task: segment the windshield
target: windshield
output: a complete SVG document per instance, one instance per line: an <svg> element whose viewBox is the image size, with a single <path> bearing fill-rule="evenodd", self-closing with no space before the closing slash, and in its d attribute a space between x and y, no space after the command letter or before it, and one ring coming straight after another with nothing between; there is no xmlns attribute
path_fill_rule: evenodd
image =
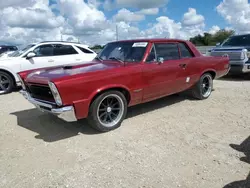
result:
<svg viewBox="0 0 250 188"><path fill-rule="evenodd" d="M146 48L148 44L147 42L130 42L126 41L124 42L120 42L108 43L104 48L98 55L97 58L103 60L108 60L117 61L117 60L129 62L137 62L141 61L144 55Z"/></svg>
<svg viewBox="0 0 250 188"><path fill-rule="evenodd" d="M223 43L222 42L222 46L250 46L250 35L242 35L238 36L234 36L230 37Z"/></svg>
<svg viewBox="0 0 250 188"><path fill-rule="evenodd" d="M16 51L9 55L11 57L17 57L21 55L31 48L32 47L36 45L33 44L31 44L29 45L24 48L20 50Z"/></svg>

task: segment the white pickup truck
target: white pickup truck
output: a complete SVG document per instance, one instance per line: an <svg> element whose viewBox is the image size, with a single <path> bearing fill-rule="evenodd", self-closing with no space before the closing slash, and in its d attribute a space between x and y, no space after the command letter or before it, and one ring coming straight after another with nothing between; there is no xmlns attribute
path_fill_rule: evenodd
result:
<svg viewBox="0 0 250 188"><path fill-rule="evenodd" d="M56 41L48 41L34 44L30 44L23 49L15 52L11 54L7 57L0 58L0 94L10 93L15 87L20 85L20 81L16 73L22 71L40 68L49 67L53 67L70 64L74 64L87 62L93 60L97 54L85 45L77 43Z"/></svg>

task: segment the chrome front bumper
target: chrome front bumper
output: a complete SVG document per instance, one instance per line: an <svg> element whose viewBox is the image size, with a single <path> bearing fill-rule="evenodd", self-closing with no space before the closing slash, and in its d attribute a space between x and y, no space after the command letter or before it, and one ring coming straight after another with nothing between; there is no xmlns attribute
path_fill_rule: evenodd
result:
<svg viewBox="0 0 250 188"><path fill-rule="evenodd" d="M47 112L52 114L63 120L68 122L72 122L77 121L77 119L75 115L75 111L73 106L67 106L59 108L56 108L55 105L38 100L35 99L30 96L29 93L23 90L21 90L20 93L31 103L36 106L39 110L43 112Z"/></svg>

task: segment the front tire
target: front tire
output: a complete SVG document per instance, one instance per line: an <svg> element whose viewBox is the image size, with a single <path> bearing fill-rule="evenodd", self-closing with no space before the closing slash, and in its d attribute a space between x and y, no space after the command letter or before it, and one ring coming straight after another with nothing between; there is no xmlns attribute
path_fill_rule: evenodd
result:
<svg viewBox="0 0 250 188"><path fill-rule="evenodd" d="M196 84L192 89L192 96L197 99L202 100L207 99L211 94L213 87L213 79L211 74L207 73L206 73L202 75L199 80Z"/></svg>
<svg viewBox="0 0 250 188"><path fill-rule="evenodd" d="M1 71L0 72L0 95L6 94L12 92L15 86L15 83L12 77L12 76L5 72Z"/></svg>
<svg viewBox="0 0 250 188"><path fill-rule="evenodd" d="M87 119L90 125L95 129L101 132L105 132L113 130L119 127L124 119L127 113L127 101L125 97L121 92L117 91L108 91L100 95L94 100L90 106L89 113L89 115Z"/></svg>

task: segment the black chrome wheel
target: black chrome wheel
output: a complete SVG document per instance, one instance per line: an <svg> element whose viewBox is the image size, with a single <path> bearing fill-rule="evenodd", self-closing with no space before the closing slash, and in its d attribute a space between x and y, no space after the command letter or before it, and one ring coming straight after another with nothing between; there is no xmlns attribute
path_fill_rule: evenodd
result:
<svg viewBox="0 0 250 188"><path fill-rule="evenodd" d="M201 91L202 89L201 93L205 98L209 96L211 94L212 90L212 83L213 81L211 76L209 75L207 75L203 77L201 84L202 84L201 87Z"/></svg>
<svg viewBox="0 0 250 188"><path fill-rule="evenodd" d="M119 122L121 118L124 111L124 105L122 100L121 97L115 94L109 94L111 95L107 95L99 104L97 114L98 119L102 125L106 127L110 127L114 126L117 122Z"/></svg>
<svg viewBox="0 0 250 188"><path fill-rule="evenodd" d="M194 98L201 100L206 99L211 95L213 87L213 78L211 74L210 73L206 73L202 75L199 80L193 87L191 91Z"/></svg>
<svg viewBox="0 0 250 188"><path fill-rule="evenodd" d="M96 98L92 103L89 110L88 123L94 128L102 132L104 132L112 130L118 128L125 117L127 112L127 101L125 97L122 92L116 91L107 91Z"/></svg>

